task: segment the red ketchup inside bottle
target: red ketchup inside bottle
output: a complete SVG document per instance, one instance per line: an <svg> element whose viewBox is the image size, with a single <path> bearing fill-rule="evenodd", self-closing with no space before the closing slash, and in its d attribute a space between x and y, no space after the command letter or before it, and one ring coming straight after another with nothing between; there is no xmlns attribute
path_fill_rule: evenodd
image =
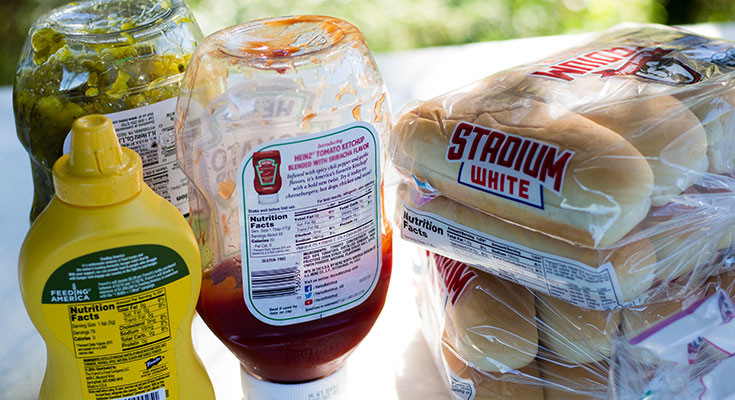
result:
<svg viewBox="0 0 735 400"><path fill-rule="evenodd" d="M197 310L212 331L237 357L243 366L250 374L272 382L285 383L300 383L325 377L338 370L352 351L368 333L379 315L384 305L392 268L392 233L388 227L382 237L382 264L378 282L369 297L358 306L334 315L306 322L284 326L274 326L261 322L250 313L244 301L242 280L241 261L239 257L227 259L204 273Z"/></svg>

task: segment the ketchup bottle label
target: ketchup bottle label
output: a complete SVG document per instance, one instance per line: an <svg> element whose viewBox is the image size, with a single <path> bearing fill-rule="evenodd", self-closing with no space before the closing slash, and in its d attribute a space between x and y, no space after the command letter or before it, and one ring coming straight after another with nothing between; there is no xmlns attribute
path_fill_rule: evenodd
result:
<svg viewBox="0 0 735 400"><path fill-rule="evenodd" d="M369 297L377 282L381 267L381 214L379 140L374 128L369 124L358 122L328 131L270 142L260 146L245 157L238 170L237 186L239 201L244 301L251 313L262 322L273 325L287 325L310 321L345 311L360 304Z"/></svg>

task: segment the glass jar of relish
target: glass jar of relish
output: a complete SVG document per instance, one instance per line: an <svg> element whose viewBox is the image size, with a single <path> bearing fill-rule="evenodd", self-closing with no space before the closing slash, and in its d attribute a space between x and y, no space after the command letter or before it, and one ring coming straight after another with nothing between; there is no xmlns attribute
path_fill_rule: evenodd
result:
<svg viewBox="0 0 735 400"><path fill-rule="evenodd" d="M175 104L181 79L193 52L202 34L189 8L180 0L93 0L74 3L52 10L39 18L32 26L22 52L13 91L13 102L18 139L29 153L34 184L34 197L31 213L31 221L44 209L54 193L51 169L55 161L67 150L72 122L81 116L91 114L104 114L112 119L121 144L138 152L143 159L144 179L156 192L176 205L182 213L188 214L188 192L186 178L176 163L174 143L161 140L165 133L173 130Z"/></svg>

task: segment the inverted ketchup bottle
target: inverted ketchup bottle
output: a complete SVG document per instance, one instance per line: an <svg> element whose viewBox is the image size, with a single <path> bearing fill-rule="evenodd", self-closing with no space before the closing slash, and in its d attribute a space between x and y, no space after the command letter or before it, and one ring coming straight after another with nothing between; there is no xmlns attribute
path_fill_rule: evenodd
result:
<svg viewBox="0 0 735 400"><path fill-rule="evenodd" d="M320 16L301 16L260 20L228 28L207 37L197 49L184 78L178 103L175 130L178 160L190 181L191 224L200 242L204 272L197 310L205 322L241 362L246 399L344 399L344 362L370 330L384 305L392 266L391 232L383 216L381 171L384 158L381 145L390 127L390 108L382 78L359 30L343 20Z"/></svg>

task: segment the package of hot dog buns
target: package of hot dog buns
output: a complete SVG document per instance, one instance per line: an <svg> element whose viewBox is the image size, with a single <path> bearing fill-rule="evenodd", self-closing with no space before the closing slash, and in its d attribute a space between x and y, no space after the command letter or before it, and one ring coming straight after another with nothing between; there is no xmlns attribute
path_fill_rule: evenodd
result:
<svg viewBox="0 0 735 400"><path fill-rule="evenodd" d="M490 274L481 269L417 247L422 255L416 269L417 301L422 322L422 330L446 385L455 400L513 399L570 399L574 400L615 398L612 388L617 386L617 394L634 392L652 379L657 371L663 376L658 364L653 367L647 365L658 358L632 351L627 347L619 348L619 342L626 344L634 338L648 335L669 318L683 313L702 302L712 293L732 293L734 273L728 272L711 278L699 288L691 289L677 299L607 311L582 308ZM711 360L702 358L700 365L711 365ZM620 375L611 382L611 371ZM680 336L668 336L672 344ZM645 369L647 375L635 374Z"/></svg>
<svg viewBox="0 0 735 400"><path fill-rule="evenodd" d="M400 177L391 187L399 200L395 221L403 239L554 298L588 309L604 311L632 305L675 299L704 284L735 258L735 43L704 37L673 27L627 24L605 31L588 42L537 62L502 71L464 88L410 106L401 112L389 142L389 155Z"/></svg>

